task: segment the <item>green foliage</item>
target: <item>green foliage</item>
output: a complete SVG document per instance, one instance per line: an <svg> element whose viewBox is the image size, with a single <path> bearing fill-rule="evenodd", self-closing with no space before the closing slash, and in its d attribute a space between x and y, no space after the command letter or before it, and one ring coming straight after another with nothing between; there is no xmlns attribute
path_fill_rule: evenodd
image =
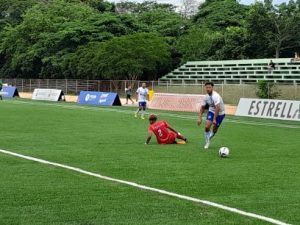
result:
<svg viewBox="0 0 300 225"><path fill-rule="evenodd" d="M35 6L28 11L24 16L23 22L15 27L7 27L5 32L2 37L2 42L0 48L1 53L5 53L5 62L1 71L3 74L8 73L2 69L10 68L22 76L30 75L32 77L37 76L60 77L69 71L62 71L61 64L62 59L75 52L79 46L85 45L91 42L100 42L108 40L115 36L119 36L129 34L139 29L138 26L133 19L129 19L125 16L118 16L111 13L105 13L99 14L93 9L84 4L70 3L60 0L55 0L50 3L42 3Z"/></svg>
<svg viewBox="0 0 300 225"><path fill-rule="evenodd" d="M94 8L100 12L104 12L106 11L110 12L114 12L115 8L115 5L109 2L102 0L82 0L81 2L85 3L93 8Z"/></svg>
<svg viewBox="0 0 300 225"><path fill-rule="evenodd" d="M280 92L276 90L276 87L274 83L271 83L265 80L260 80L259 82L258 80L257 86L258 90L257 93L256 93L259 98L269 99L273 99L277 98L280 94Z"/></svg>
<svg viewBox="0 0 300 225"><path fill-rule="evenodd" d="M0 31L6 25L14 25L19 24L22 20L22 16L24 12L28 9L29 9L34 5L38 3L38 0L25 0L27 1L21 0L0 0Z"/></svg>
<svg viewBox="0 0 300 225"><path fill-rule="evenodd" d="M256 2L258 3L256 3L250 7L247 17L246 27L248 31L249 35L249 41L250 47L252 50L250 53L251 58L256 56L260 58L266 58L271 55L272 50L270 52L268 37L272 36L271 25L271 20L267 11L267 10L262 3Z"/></svg>
<svg viewBox="0 0 300 225"><path fill-rule="evenodd" d="M168 12L175 12L175 6L171 4L160 4L155 1L147 1L147 0L140 3L132 1L122 1L116 4L116 11L120 13L138 14L146 12L150 12L154 10L162 10Z"/></svg>
<svg viewBox="0 0 300 225"><path fill-rule="evenodd" d="M185 30L189 24L189 21L183 18L178 14L174 12L170 12L165 10L160 9L157 9L153 10L140 13L137 17L139 21L147 26L149 31L152 32L157 32L163 36L168 37L175 37L177 38L181 36L185 31Z"/></svg>
<svg viewBox="0 0 300 225"><path fill-rule="evenodd" d="M216 52L216 59L222 60L239 59L244 59L248 57L248 46L247 31L245 28L239 27L228 27L224 33L223 32L222 40L222 44L218 45L221 47Z"/></svg>
<svg viewBox="0 0 300 225"><path fill-rule="evenodd" d="M194 17L194 22L200 26L211 30L218 31L224 30L228 27L235 26L242 26L244 22L246 10L247 10L247 6L240 4L235 0L213 0L211 1L206 1L199 7L199 11Z"/></svg>
<svg viewBox="0 0 300 225"><path fill-rule="evenodd" d="M250 54L251 57L281 57L279 56L291 57L293 54L293 49L299 49L300 45L300 7L292 1L288 5L284 4L277 7L270 6L269 4L265 4L258 2L251 6L247 16L246 23L246 27L248 31L249 35L249 45L252 50Z"/></svg>
<svg viewBox="0 0 300 225"><path fill-rule="evenodd" d="M220 48L219 43L223 42L222 41L222 33L218 32L214 32L209 30L204 29L200 29L195 27L191 29L190 29L188 33L179 38L178 42L177 43L177 47L178 51L182 54L182 58L183 62L189 61L202 60L207 60L214 59L215 56L216 58L216 51Z"/></svg>
<svg viewBox="0 0 300 225"><path fill-rule="evenodd" d="M147 77L151 79L157 78L157 74L163 69L167 70L171 62L170 51L169 47L164 38L152 33L137 33L135 34L119 37L115 37L108 41L102 43L96 42L92 42L87 46L83 47L76 52L73 57L67 60L68 69L76 68L79 74L88 76L93 78L104 79L133 79L142 78L143 75L148 75Z"/></svg>
<svg viewBox="0 0 300 225"><path fill-rule="evenodd" d="M263 3L257 2L249 6L242 5L237 0L207 0L199 7L199 11L194 17L187 19L180 15L173 5L167 4L160 4L154 1L145 1L141 3L130 2L110 3L103 0L49 0L45 1L31 0L0 0L0 77L61 78L117 78L124 79L129 76L141 76L145 79L155 78L168 72L187 60L218 60L281 57L292 57L295 52L300 52L300 1L291 1L287 4L273 6L271 0L267 0ZM145 38L144 32L159 38L169 45L163 49L161 63L155 63L156 67L146 65L124 72L123 68L128 62L123 64L118 68L114 65L114 71L108 69L104 66L95 67L96 61L92 67L88 66L95 56L103 52L104 43L116 38L126 42L136 33L141 33L140 38ZM127 58L127 51L116 54L116 58ZM148 45L149 39L140 44ZM114 48L113 43L109 42L110 48ZM139 47L148 50L148 46ZM149 43L155 46L159 43ZM171 61L167 55L166 51L170 55ZM78 53L82 58L77 58ZM118 48L122 45L118 43ZM128 75L132 73L136 75Z"/></svg>

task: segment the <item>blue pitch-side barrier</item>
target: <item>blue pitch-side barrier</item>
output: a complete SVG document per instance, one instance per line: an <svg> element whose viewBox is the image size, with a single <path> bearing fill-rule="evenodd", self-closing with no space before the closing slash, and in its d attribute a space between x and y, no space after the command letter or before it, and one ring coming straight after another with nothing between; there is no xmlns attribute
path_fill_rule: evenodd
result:
<svg viewBox="0 0 300 225"><path fill-rule="evenodd" d="M7 98L19 97L19 94L17 88L13 86L3 86L1 91L2 93L2 97Z"/></svg>
<svg viewBox="0 0 300 225"><path fill-rule="evenodd" d="M117 93L105 92L86 91L81 91L79 96L79 100L78 103L81 104L91 105L108 106L121 106L121 102L119 97Z"/></svg>

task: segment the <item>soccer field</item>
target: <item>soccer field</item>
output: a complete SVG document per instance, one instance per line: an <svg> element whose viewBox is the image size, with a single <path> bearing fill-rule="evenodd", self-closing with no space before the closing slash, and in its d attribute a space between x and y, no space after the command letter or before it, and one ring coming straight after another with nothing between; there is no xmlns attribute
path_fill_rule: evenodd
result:
<svg viewBox="0 0 300 225"><path fill-rule="evenodd" d="M284 222L290 224L300 224L300 123L235 117L227 115L209 150L203 150L203 123L200 128L196 124L196 114L155 111L148 111L157 113L160 119L165 119L176 129L189 138L187 145L157 145L154 138L149 145L144 145L147 134L148 121L134 118L133 109L124 107L102 108L63 103L53 103L12 100L0 101L0 149L77 168L112 178L128 181L182 195L208 201ZM0 224L25 224L31 225L40 224L67 225L152 224L272 224L268 222L215 207L178 198L103 179L62 168L0 153ZM218 149L224 145L230 148L230 157L222 159L218 155Z"/></svg>

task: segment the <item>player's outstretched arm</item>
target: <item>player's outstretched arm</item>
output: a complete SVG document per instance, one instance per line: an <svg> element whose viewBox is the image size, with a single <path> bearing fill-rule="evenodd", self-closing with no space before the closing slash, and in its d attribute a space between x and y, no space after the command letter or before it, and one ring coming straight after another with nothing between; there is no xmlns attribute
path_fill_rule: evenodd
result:
<svg viewBox="0 0 300 225"><path fill-rule="evenodd" d="M153 132L152 134L152 132L148 132L148 136L146 141L145 144L149 144L152 137Z"/></svg>

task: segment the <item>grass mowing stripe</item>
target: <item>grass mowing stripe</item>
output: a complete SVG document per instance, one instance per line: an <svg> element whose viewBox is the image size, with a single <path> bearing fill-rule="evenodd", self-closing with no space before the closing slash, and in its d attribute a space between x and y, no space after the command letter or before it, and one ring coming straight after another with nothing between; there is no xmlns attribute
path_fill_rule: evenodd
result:
<svg viewBox="0 0 300 225"><path fill-rule="evenodd" d="M160 189L150 187L142 185L132 182L118 179L91 172L74 167L58 163L52 162L45 160L32 157L5 150L0 149L0 152L4 154L9 155L28 160L56 167L62 168L83 174L95 177L117 183L123 184L134 187L144 190L154 192L173 197L193 202L203 204L220 209L238 214L268 222L273 224L280 225L290 225L286 223L272 218L271 218L252 213L247 212L234 208L212 202L191 197L175 193Z"/></svg>
<svg viewBox="0 0 300 225"><path fill-rule="evenodd" d="M75 105L67 105L62 103L60 104L51 103L39 102L18 101L17 101L9 101L11 102L19 104L19 103L24 104L35 105L39 105L43 104L49 106L53 106L65 108L70 109L77 109L92 110L96 110L109 111L123 113L130 114L134 113L130 110L125 110L108 108L96 107L83 106ZM236 123L241 124L259 126L275 127L279 128L283 128L300 129L300 126L294 125L282 124L266 122L248 121L243 121L226 118L226 122ZM168 113L164 112L160 112L157 114L182 119L192 120L190 119L196 120L197 116L180 115L176 114Z"/></svg>

